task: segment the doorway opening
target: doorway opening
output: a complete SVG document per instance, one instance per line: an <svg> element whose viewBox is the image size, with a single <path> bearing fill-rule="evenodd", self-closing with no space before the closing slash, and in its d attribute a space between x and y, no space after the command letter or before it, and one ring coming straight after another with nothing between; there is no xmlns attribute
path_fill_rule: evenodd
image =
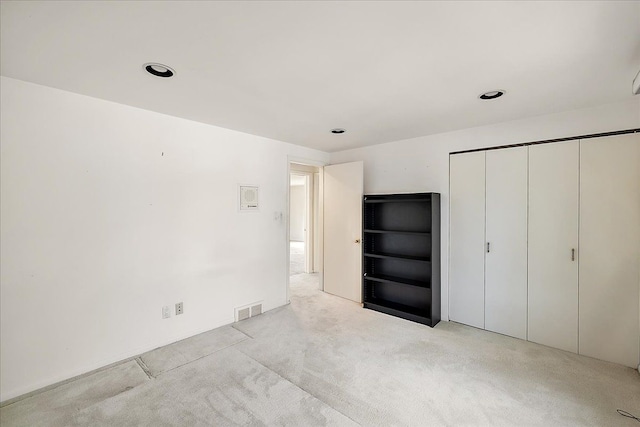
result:
<svg viewBox="0 0 640 427"><path fill-rule="evenodd" d="M322 258L321 237L321 167L302 164L292 162L289 166L289 278L290 288L304 288L321 289L321 279L320 275Z"/></svg>

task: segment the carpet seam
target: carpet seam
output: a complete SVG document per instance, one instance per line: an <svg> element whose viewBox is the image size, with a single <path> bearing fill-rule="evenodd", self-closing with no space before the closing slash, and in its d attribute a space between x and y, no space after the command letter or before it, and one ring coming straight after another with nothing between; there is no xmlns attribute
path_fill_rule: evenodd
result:
<svg viewBox="0 0 640 427"><path fill-rule="evenodd" d="M259 361L247 353L240 352L263 367L272 372L280 378L306 393L308 395L313 397L335 411L342 415L356 424L362 426L361 424L346 414L331 405L327 402L321 398L317 396L308 390L290 380Z"/></svg>
<svg viewBox="0 0 640 427"><path fill-rule="evenodd" d="M250 335L244 331L243 331L235 326L235 324L232 324L231 327L240 332L248 337L252 339L254 339L254 337Z"/></svg>
<svg viewBox="0 0 640 427"><path fill-rule="evenodd" d="M142 357L141 356L134 359L137 363L141 369L142 369L149 379L153 379L155 378L151 372L142 359Z"/></svg>
<svg viewBox="0 0 640 427"><path fill-rule="evenodd" d="M247 340L247 338L243 338L243 339L224 347L207 354L192 360L179 365L167 370L158 372L156 375L159 376L172 371L179 368L197 361L221 351L227 349Z"/></svg>

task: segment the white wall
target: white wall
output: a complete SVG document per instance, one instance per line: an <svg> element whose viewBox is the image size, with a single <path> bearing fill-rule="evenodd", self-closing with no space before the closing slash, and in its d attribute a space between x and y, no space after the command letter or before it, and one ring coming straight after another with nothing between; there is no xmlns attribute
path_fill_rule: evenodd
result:
<svg viewBox="0 0 640 427"><path fill-rule="evenodd" d="M267 310L286 303L287 251L285 220L274 213L287 213L288 156L326 162L329 154L292 145L2 77L1 84L1 246L0 307L1 343L0 400L4 400L90 370L233 321L233 307L261 300ZM260 185L260 212L238 213L237 183ZM185 314L161 320L161 307L183 301Z"/></svg>
<svg viewBox="0 0 640 427"><path fill-rule="evenodd" d="M306 189L304 184L302 185L291 185L290 190L290 240L293 241L303 242L305 239L306 195Z"/></svg>
<svg viewBox="0 0 640 427"><path fill-rule="evenodd" d="M331 164L360 160L364 160L364 194L407 192L437 192L442 194L441 200L442 228L442 295L442 319L448 319L448 259L449 215L449 153L455 151L551 139L634 128L640 128L640 96L631 97L622 102L498 124L400 141L368 147L331 153Z"/></svg>

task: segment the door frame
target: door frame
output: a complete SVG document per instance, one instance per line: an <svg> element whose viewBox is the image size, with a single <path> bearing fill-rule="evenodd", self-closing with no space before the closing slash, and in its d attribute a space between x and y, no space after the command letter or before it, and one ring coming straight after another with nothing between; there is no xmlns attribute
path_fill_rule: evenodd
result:
<svg viewBox="0 0 640 427"><path fill-rule="evenodd" d="M324 178L324 167L330 163L321 161L293 156L287 156L286 179L287 184L286 191L287 198L285 220L286 258L286 304L290 303L290 224L290 187L291 163L299 164L318 168L318 192L317 197L318 205L317 209L318 215L316 227L313 227L316 235L314 237L317 254L316 258L318 262L316 267L319 277L319 290L324 290L324 280L323 273L324 265L323 261L324 241L324 225L323 208L324 188L323 184ZM308 185L307 186L312 193L314 189L308 187L312 187Z"/></svg>

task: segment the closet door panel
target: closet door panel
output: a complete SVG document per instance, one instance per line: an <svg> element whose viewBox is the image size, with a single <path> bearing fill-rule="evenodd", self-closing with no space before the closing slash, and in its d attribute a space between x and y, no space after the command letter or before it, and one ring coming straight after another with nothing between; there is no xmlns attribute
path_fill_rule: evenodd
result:
<svg viewBox="0 0 640 427"><path fill-rule="evenodd" d="M485 152L450 155L450 261L449 284L449 316L451 320L484 329L484 267L485 213Z"/></svg>
<svg viewBox="0 0 640 427"><path fill-rule="evenodd" d="M639 339L640 221L640 135L628 134L580 141L580 243L579 266L579 353L586 355L636 368L639 362Z"/></svg>
<svg viewBox="0 0 640 427"><path fill-rule="evenodd" d="M527 147L514 148L486 151L486 240L489 247L486 252L485 271L485 329L523 339L527 339L527 161Z"/></svg>
<svg viewBox="0 0 640 427"><path fill-rule="evenodd" d="M528 276L528 340L553 347L578 353L578 271L577 250L578 246L579 144L578 140L568 142L529 146Z"/></svg>

